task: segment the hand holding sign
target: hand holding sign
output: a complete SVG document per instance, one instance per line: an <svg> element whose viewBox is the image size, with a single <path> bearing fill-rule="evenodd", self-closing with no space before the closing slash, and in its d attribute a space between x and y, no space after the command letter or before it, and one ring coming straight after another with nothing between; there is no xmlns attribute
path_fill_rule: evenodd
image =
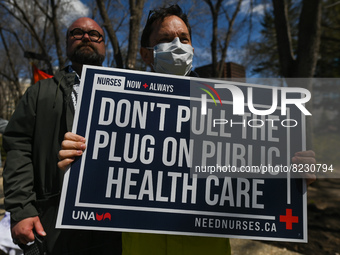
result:
<svg viewBox="0 0 340 255"><path fill-rule="evenodd" d="M306 151L296 152L293 158L292 159L292 163L295 164L308 164L306 165L316 164L315 153L314 151L310 150L308 151ZM316 180L316 175L312 173L304 172L303 171L302 175L305 180L306 178L307 184L308 186Z"/></svg>
<svg viewBox="0 0 340 255"><path fill-rule="evenodd" d="M85 150L86 146L85 142L86 142L85 138L76 134L69 132L64 135L64 140L61 145L62 150L59 151L59 159L58 166L61 170L65 171L69 166L75 159L75 157L80 156L82 155L84 150Z"/></svg>

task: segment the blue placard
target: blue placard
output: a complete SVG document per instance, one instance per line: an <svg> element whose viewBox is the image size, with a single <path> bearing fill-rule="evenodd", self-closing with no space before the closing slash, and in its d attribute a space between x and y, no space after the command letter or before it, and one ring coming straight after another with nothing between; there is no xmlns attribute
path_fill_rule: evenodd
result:
<svg viewBox="0 0 340 255"><path fill-rule="evenodd" d="M88 229L151 233L246 238L250 239L307 242L306 187L302 178L292 178L292 171L286 171L291 165L290 160L293 154L304 149L305 137L304 116L301 105L292 103L295 97L286 102L288 92L279 88L239 83L99 67L84 66L74 123L73 132L86 137L87 148L82 156L72 166L65 176L57 222L57 228Z"/></svg>

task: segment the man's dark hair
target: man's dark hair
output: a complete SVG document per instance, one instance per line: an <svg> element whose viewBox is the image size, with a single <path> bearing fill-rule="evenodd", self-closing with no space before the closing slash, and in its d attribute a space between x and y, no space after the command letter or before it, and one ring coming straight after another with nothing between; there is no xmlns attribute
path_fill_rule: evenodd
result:
<svg viewBox="0 0 340 255"><path fill-rule="evenodd" d="M166 17L174 15L178 17L183 20L188 29L190 37L191 39L191 28L189 24L187 16L177 4L166 8L166 7L161 8L157 10L152 10L149 12L148 19L143 31L141 38L141 46L144 47L148 47L149 45L149 39L151 34L153 30L152 26L155 21L159 20L163 21L165 17Z"/></svg>

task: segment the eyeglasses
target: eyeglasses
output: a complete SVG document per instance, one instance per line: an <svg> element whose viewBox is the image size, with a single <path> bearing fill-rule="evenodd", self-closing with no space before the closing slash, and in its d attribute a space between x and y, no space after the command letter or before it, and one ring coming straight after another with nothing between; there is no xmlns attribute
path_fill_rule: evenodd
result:
<svg viewBox="0 0 340 255"><path fill-rule="evenodd" d="M83 39L84 35L87 34L92 42L98 42L103 36L96 30L91 30L87 32L79 28L76 28L71 31L70 30L70 35L72 35L76 40L80 40Z"/></svg>

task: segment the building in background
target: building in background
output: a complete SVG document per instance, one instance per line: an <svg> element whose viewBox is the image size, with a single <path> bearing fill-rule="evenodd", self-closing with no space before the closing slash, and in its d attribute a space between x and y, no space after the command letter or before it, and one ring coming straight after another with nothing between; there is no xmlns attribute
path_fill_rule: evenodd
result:
<svg viewBox="0 0 340 255"><path fill-rule="evenodd" d="M225 62L224 65L223 73L221 78L241 78L241 79L237 81L243 82L247 81L245 80L246 74L245 67L239 64L232 62ZM195 72L202 78L215 78L213 77L212 76L212 64L211 64L200 67L196 67Z"/></svg>

